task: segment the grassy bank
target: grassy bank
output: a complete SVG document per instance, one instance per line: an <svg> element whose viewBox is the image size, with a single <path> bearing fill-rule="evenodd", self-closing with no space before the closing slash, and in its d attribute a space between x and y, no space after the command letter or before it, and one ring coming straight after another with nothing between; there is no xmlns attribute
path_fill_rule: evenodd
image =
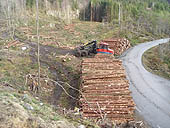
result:
<svg viewBox="0 0 170 128"><path fill-rule="evenodd" d="M165 78L170 79L170 49L169 51L170 47L170 43L165 43L167 44L162 44L152 48L145 52L142 58L143 59L143 63L146 69L151 72Z"/></svg>

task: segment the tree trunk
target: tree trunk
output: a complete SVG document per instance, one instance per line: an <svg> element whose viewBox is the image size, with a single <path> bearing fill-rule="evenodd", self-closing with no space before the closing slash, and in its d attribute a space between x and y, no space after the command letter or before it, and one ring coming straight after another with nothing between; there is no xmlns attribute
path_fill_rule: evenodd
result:
<svg viewBox="0 0 170 128"><path fill-rule="evenodd" d="M45 8L46 14L48 10L48 5L47 0L45 0L45 6L46 10Z"/></svg>
<svg viewBox="0 0 170 128"><path fill-rule="evenodd" d="M67 3L66 7L67 5L66 11L67 9L67 21L69 25L71 20L70 17L70 7Z"/></svg>
<svg viewBox="0 0 170 128"><path fill-rule="evenodd" d="M91 13L90 17L91 15L90 21L94 20L93 19L93 12L92 1L91 4Z"/></svg>
<svg viewBox="0 0 170 128"><path fill-rule="evenodd" d="M39 2L40 1L36 0L36 19L37 33L37 41L38 45L37 43L38 47L38 52L37 50L38 54L37 60L38 62L38 87L40 87L40 45L39 32Z"/></svg>
<svg viewBox="0 0 170 128"><path fill-rule="evenodd" d="M84 8L83 11L84 12L83 16L84 22L86 19L86 8Z"/></svg>
<svg viewBox="0 0 170 128"><path fill-rule="evenodd" d="M7 8L7 23L9 33L10 31L10 26L11 28L10 21L10 14L8 13L10 13L9 0L7 0L7 4L6 2Z"/></svg>
<svg viewBox="0 0 170 128"><path fill-rule="evenodd" d="M15 27L16 15L14 14L16 14L15 10L15 6L13 2L11 6L13 7L11 7L12 9L11 24L12 29L11 27L12 31L11 29L12 32L11 35L12 39L14 39L15 31Z"/></svg>
<svg viewBox="0 0 170 128"><path fill-rule="evenodd" d="M121 14L120 4L120 2L119 5L119 24L120 26Z"/></svg>

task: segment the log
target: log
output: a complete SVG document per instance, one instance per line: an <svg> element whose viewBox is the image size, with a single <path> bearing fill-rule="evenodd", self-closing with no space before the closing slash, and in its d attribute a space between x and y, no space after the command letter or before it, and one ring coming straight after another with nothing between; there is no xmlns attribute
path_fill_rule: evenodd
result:
<svg viewBox="0 0 170 128"><path fill-rule="evenodd" d="M83 116L89 118L101 118L101 111L103 115L105 113L107 113L106 117L111 119L115 122L117 122L117 123L126 121L133 120L133 114L135 109L135 105L133 100L131 96L131 92L129 89L129 82L126 78L125 71L120 60L115 59L108 55L98 54L93 58L87 58L83 59L82 64L82 77L81 75L82 82L81 87L82 95L80 98L80 104L82 108ZM120 46L119 51L124 51L121 48ZM123 40L122 46L125 47ZM100 110L99 108L100 105Z"/></svg>

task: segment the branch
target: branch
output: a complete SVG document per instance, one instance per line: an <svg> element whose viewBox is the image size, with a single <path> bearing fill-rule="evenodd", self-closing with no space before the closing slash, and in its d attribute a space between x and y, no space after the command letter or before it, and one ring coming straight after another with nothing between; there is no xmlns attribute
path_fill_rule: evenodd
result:
<svg viewBox="0 0 170 128"><path fill-rule="evenodd" d="M4 81L2 82L3 86L7 86L12 87L14 86L12 85L6 81Z"/></svg>
<svg viewBox="0 0 170 128"><path fill-rule="evenodd" d="M104 119L102 113L101 109L98 102L97 103L98 109L99 109L102 120Z"/></svg>
<svg viewBox="0 0 170 128"><path fill-rule="evenodd" d="M91 110L97 114L99 113L97 111L92 109L90 104L86 98L81 91L73 87L66 82L58 81L57 83L61 83L65 84L74 90L78 91L80 93L87 103L90 109ZM49 79L49 80L54 81L54 80ZM74 99L79 100L79 99L74 98ZM103 119L102 115L101 118ZM56 81L55 80L55 82L56 82ZM58 84L58 85L59 85L60 84Z"/></svg>
<svg viewBox="0 0 170 128"><path fill-rule="evenodd" d="M60 83L59 85L59 82L53 80L48 78L48 80L49 80L55 83L62 88L67 95L73 99L78 100L80 99L77 99L69 94L64 88Z"/></svg>
<svg viewBox="0 0 170 128"><path fill-rule="evenodd" d="M66 95L67 95L73 99L78 100L78 101L80 100L72 96L67 92L63 86L63 85L60 84L65 84L74 90L78 91L80 93L87 103L90 109L91 110L95 113L97 114L99 113L95 110L93 110L89 102L83 94L84 93L79 90L73 87L66 82L58 81L53 80L48 78L42 78L40 79L51 81L55 83L63 89ZM101 111L99 104L97 103L99 107L98 107L101 115L102 121L104 118ZM37 78L39 77L34 77Z"/></svg>

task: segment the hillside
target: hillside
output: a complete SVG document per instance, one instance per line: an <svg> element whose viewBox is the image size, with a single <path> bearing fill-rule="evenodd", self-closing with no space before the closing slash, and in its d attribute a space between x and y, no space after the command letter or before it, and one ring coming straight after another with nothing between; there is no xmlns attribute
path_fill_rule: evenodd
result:
<svg viewBox="0 0 170 128"><path fill-rule="evenodd" d="M59 106L53 106L42 102L38 97L34 97L29 94L28 92L22 93L15 89L11 86L7 85L8 84L4 85L0 84L0 113L0 120L1 118L0 127L3 128L41 128L39 127L48 128L80 128L84 127L93 128L98 128L100 127L96 125L87 120L83 120L80 116L80 114L75 110L63 110L65 109Z"/></svg>
<svg viewBox="0 0 170 128"><path fill-rule="evenodd" d="M84 1L76 0L64 0L60 1L50 0L43 1L39 4L42 17L41 18L47 20L45 21L52 22L47 18L43 16L52 16L57 23L61 18L67 24L71 24L73 19L79 19L82 21L89 21L102 22L105 24L109 23L109 25L114 29L113 31L120 30L110 36L117 37L125 37L130 40L133 45L147 40L151 40L154 38L168 37L170 29L170 4L165 0L144 0L146 1L138 0L127 0L119 1L115 0L115 1L109 0L111 1L105 0L88 0ZM4 15L4 18L9 19L8 23L11 28L15 29L15 27L20 26L24 24L28 26L33 23L34 23L34 19L33 19L35 11L35 0L22 0L22 4L17 0L13 2L9 0L9 4L7 4L3 1L0 2L1 15Z"/></svg>
<svg viewBox="0 0 170 128"><path fill-rule="evenodd" d="M170 44L168 43L166 44L162 44L158 46L148 50L143 56L143 62L146 68L147 69L151 72L163 77L168 78L166 79L170 79L170 49L169 51L170 47Z"/></svg>
<svg viewBox="0 0 170 128"><path fill-rule="evenodd" d="M160 38L168 37L170 32L170 4L165 0L121 0L123 1L101 0L49 0L39 1L39 19L40 51L40 62L41 64L40 73L41 71L40 80L41 85L38 92L31 88L33 79L37 82L36 80L38 76L37 51L36 9L35 4L35 0L9 0L6 2L1 0L0 3L0 95L2 102L0 105L0 121L3 121L2 127L13 125L27 128L32 127L57 127L56 125L64 122L68 123L67 127L72 126L77 128L84 128L79 126L83 125L86 127L92 128L99 127L101 121L95 120L92 121L81 119L81 113L78 112L78 119L77 116L77 109L79 106L79 92L81 81L81 76L80 71L82 58L78 58L73 55L73 49L77 46L88 42L94 40L100 41L104 39L115 38L127 38L133 46L139 43ZM137 114L136 120L141 120L142 118ZM169 62L168 58L164 63ZM10 113L15 113L10 116L9 117ZM13 121L17 115L18 118ZM31 126L29 122L33 123Z"/></svg>

